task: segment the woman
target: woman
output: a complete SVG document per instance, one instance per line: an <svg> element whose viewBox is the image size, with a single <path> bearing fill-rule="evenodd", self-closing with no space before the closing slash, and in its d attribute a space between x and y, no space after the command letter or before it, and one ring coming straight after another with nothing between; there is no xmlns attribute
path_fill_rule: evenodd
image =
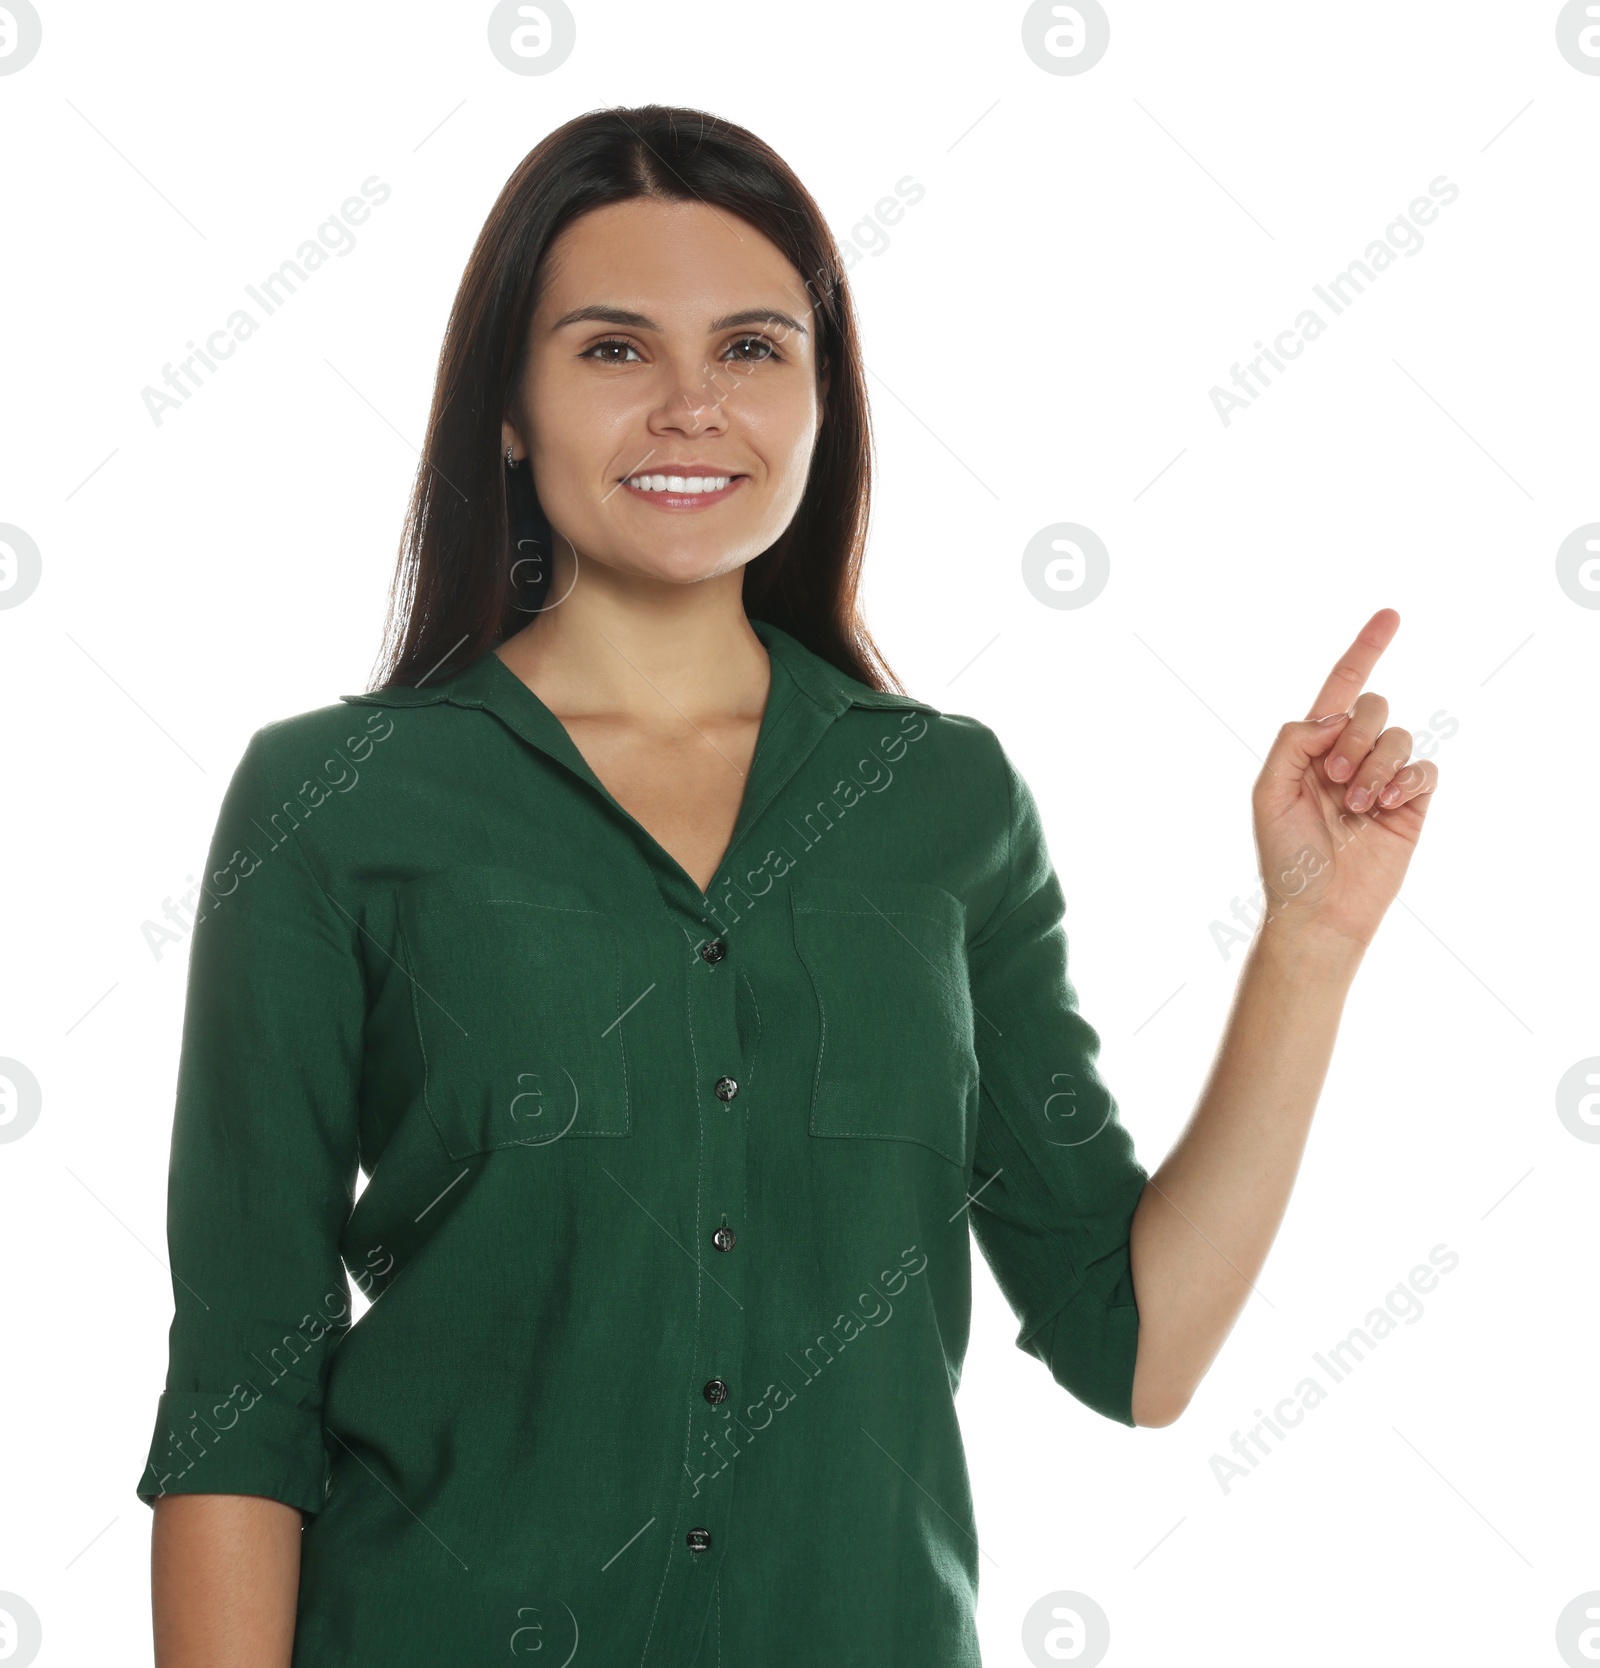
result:
<svg viewBox="0 0 1600 1668"><path fill-rule="evenodd" d="M974 1664L977 1551L954 1397L968 1336L970 1227L1022 1325L1018 1341L1084 1404L1127 1426L1178 1418L1240 1310L1281 1219L1351 978L1403 874L1436 779L1363 683L1399 619L1380 610L1323 685L1308 720L1283 725L1253 795L1259 853L1273 909L1256 936L1213 1075L1184 1137L1153 1177L1136 1159L1067 974L1062 898L1034 798L990 729L891 688L855 608L868 496L867 420L855 326L837 252L813 201L781 161L748 132L700 113L652 106L576 118L529 154L490 213L450 317L396 596L399 626L380 688L257 730L223 801L194 940L173 1142L169 1226L176 1305L168 1380L139 1494L155 1505L154 1607L160 1668L469 1663L511 1655L615 1665ZM347 1275L372 1303L353 1328Z"/></svg>

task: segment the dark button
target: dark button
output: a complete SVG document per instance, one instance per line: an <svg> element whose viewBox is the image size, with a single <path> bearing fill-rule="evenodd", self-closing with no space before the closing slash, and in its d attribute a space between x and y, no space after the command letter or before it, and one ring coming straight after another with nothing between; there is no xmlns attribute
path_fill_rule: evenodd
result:
<svg viewBox="0 0 1600 1668"><path fill-rule="evenodd" d="M711 1543L711 1538L709 1530L702 1528L693 1528L687 1532L686 1543L692 1551L699 1552L708 1549Z"/></svg>
<svg viewBox="0 0 1600 1668"><path fill-rule="evenodd" d="M714 1093L725 1102L731 1102L737 1095L739 1090L737 1081L728 1076L721 1076L714 1085Z"/></svg>
<svg viewBox="0 0 1600 1668"><path fill-rule="evenodd" d="M727 952L724 942L720 940L713 940L702 945L699 952L702 958L706 963L714 965L723 960Z"/></svg>
<svg viewBox="0 0 1600 1668"><path fill-rule="evenodd" d="M703 1393L706 1400L714 1405L719 1404L728 1398L729 1388L725 1381L718 1378L713 1378L704 1385Z"/></svg>
<svg viewBox="0 0 1600 1668"><path fill-rule="evenodd" d="M736 1236L733 1230L724 1224L714 1232L712 1239L714 1246L720 1251L725 1252L731 1250L736 1242Z"/></svg>

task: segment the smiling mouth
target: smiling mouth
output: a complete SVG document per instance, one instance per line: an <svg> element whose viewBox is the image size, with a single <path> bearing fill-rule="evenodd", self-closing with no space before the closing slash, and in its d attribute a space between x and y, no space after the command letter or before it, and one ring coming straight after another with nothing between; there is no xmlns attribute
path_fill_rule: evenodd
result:
<svg viewBox="0 0 1600 1668"><path fill-rule="evenodd" d="M625 478L620 484L633 496L663 510L692 510L708 507L722 501L735 491L748 476L741 474L712 474L690 475L645 473Z"/></svg>
<svg viewBox="0 0 1600 1668"><path fill-rule="evenodd" d="M689 474L645 472L625 478L622 484L641 490L667 491L682 494L696 494L722 490L732 481L747 478L737 473L709 473Z"/></svg>

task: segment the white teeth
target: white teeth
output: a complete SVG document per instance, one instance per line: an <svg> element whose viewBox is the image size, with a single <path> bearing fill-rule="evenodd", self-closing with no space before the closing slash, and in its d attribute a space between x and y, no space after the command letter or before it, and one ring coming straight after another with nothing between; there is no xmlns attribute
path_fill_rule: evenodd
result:
<svg viewBox="0 0 1600 1668"><path fill-rule="evenodd" d="M626 484L639 490L695 494L719 491L727 487L733 477L726 476L686 477L655 474L635 476L627 479Z"/></svg>

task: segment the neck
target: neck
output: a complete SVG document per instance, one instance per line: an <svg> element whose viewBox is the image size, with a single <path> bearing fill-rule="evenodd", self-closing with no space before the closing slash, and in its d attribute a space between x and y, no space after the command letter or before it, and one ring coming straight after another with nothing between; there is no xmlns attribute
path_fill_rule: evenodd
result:
<svg viewBox="0 0 1600 1668"><path fill-rule="evenodd" d="M591 583L588 575L557 605L541 613L494 651L554 712L563 717L611 717L650 725L676 714L679 721L759 715L766 701L770 672L766 653L742 607L742 568L692 585L611 586Z"/></svg>

